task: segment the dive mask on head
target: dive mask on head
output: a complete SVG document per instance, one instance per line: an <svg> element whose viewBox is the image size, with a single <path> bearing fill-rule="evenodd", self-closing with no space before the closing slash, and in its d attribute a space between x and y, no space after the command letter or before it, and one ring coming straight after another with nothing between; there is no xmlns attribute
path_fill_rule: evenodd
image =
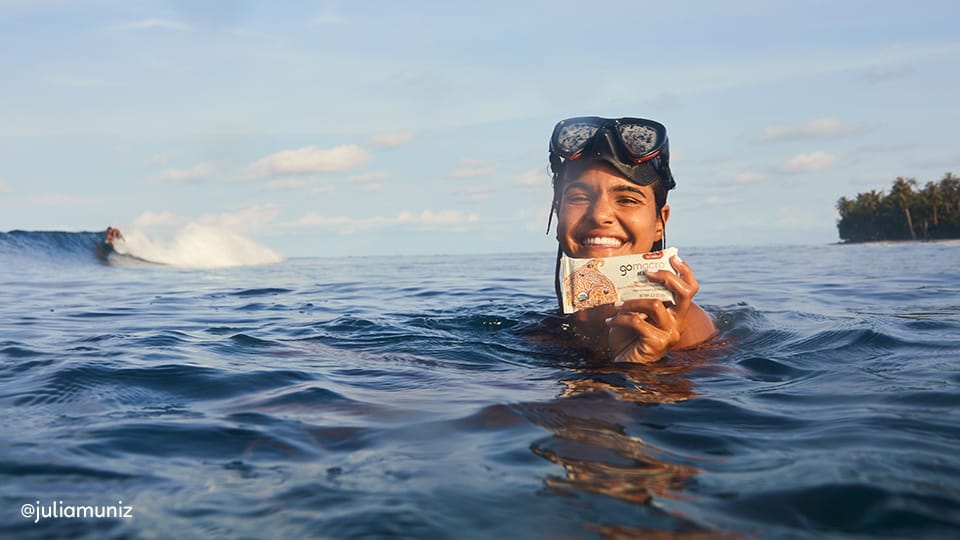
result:
<svg viewBox="0 0 960 540"><path fill-rule="evenodd" d="M550 142L550 162L554 174L558 174L562 166L569 162L581 162L585 164L599 160L608 163L633 182L640 185L648 185L656 181L648 172L650 164L656 172L666 190L674 189L675 183L669 167L669 145L665 126L652 120L628 117L616 119L596 117L577 117L560 121L555 127Z"/></svg>

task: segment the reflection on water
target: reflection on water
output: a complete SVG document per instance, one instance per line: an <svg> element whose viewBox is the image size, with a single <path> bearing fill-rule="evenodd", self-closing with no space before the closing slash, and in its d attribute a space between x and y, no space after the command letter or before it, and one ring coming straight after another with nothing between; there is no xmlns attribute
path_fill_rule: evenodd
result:
<svg viewBox="0 0 960 540"><path fill-rule="evenodd" d="M681 459L667 451L645 442L641 437L628 432L627 424L634 424L642 408L679 402L697 397L689 372L713 364L728 344L719 339L696 350L677 353L660 362L652 364L616 364L590 359L583 366L571 368L568 377L558 381L563 386L556 399L550 402L524 405L523 412L530 421L550 430L553 435L530 446L534 454L563 467L564 475L549 475L543 480L547 489L561 496L576 497L581 493L607 496L634 505L643 505L672 516L677 529L669 531L612 523L585 523L584 528L607 538L664 538L687 539L710 538L740 538L740 535L717 532L657 505L659 499L681 500L688 498L684 490L701 471L698 467L681 461L697 461L697 457L685 456ZM577 334L571 336L569 327L561 322L558 333L574 344L584 344L583 338Z"/></svg>

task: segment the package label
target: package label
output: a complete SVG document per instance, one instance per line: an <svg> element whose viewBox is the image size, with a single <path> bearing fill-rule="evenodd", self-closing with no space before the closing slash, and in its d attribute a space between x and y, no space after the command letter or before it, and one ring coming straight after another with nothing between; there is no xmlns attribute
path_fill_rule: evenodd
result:
<svg viewBox="0 0 960 540"><path fill-rule="evenodd" d="M662 251L603 258L580 259L561 256L560 273L563 312L567 314L584 309L626 300L645 298L658 299L665 302L674 302L673 293L660 283L649 281L646 276L647 271L667 270L675 272L668 260L679 252L675 246Z"/></svg>

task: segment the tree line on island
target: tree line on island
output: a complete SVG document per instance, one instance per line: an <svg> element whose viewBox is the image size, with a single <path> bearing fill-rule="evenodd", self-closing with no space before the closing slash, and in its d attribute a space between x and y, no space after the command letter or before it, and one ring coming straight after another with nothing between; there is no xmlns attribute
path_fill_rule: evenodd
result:
<svg viewBox="0 0 960 540"><path fill-rule="evenodd" d="M859 242L905 240L924 240L960 238L960 178L949 172L938 182L928 182L923 188L919 188L916 179L899 177L893 183L888 194L874 190L858 194L854 200L842 196L837 203L840 218L837 223L840 239L845 242Z"/></svg>

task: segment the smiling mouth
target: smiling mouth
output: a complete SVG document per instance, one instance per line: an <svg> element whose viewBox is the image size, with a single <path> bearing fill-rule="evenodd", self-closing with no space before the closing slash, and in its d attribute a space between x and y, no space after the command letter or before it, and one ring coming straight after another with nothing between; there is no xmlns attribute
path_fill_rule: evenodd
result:
<svg viewBox="0 0 960 540"><path fill-rule="evenodd" d="M623 241L617 238L609 237L589 237L581 240L581 245L586 246L608 247L613 248L617 248L622 247Z"/></svg>

